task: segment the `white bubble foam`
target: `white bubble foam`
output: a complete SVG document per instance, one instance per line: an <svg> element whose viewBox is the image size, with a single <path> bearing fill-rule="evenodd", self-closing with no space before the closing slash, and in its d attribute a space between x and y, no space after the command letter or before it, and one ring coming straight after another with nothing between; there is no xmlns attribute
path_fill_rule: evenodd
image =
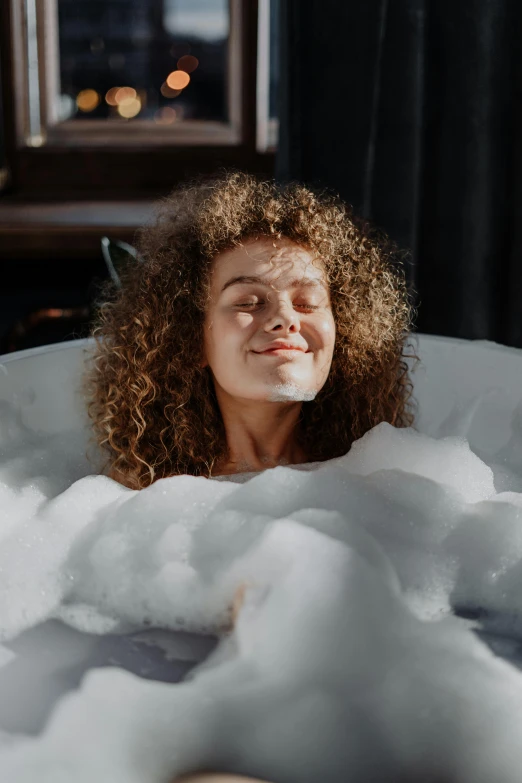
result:
<svg viewBox="0 0 522 783"><path fill-rule="evenodd" d="M275 402L296 401L312 401L317 395L317 390L306 390L294 383L288 382L274 385L269 396L269 401Z"/></svg>

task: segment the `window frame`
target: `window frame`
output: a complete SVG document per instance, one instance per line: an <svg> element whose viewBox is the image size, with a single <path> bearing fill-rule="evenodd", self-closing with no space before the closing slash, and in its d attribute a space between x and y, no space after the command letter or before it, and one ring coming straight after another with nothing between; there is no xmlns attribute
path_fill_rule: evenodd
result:
<svg viewBox="0 0 522 783"><path fill-rule="evenodd" d="M94 197L131 198L155 197L179 181L200 173L210 173L220 167L236 167L272 176L275 158L274 149L260 149L257 143L258 0L229 0L231 27L229 49L229 124L183 122L177 127L155 127L135 121L125 124L124 135L119 126L109 127L107 121L75 120L53 126L51 109L57 76L53 61L57 43L57 28L53 17L57 0L4 0L1 11L3 73L6 149L12 192L29 199L43 199ZM38 14L37 43L41 55L38 59L40 79L38 114L42 132L35 132L35 109L30 116L29 69L24 12L28 3L33 3Z"/></svg>
<svg viewBox="0 0 522 783"><path fill-rule="evenodd" d="M279 120L270 116L270 66L271 48L270 23L271 5L270 0L258 0L257 66L257 90L256 94L257 108L257 128L256 147L259 152L267 152L276 150L279 131Z"/></svg>

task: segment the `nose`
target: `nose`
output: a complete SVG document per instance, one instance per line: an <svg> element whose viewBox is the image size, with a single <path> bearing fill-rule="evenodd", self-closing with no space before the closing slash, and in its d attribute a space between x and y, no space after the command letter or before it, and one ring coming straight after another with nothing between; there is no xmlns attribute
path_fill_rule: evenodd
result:
<svg viewBox="0 0 522 783"><path fill-rule="evenodd" d="M286 332L295 333L300 331L300 322L299 315L294 309L291 304L284 300L275 301L265 324L265 331L269 332L276 331L286 333Z"/></svg>

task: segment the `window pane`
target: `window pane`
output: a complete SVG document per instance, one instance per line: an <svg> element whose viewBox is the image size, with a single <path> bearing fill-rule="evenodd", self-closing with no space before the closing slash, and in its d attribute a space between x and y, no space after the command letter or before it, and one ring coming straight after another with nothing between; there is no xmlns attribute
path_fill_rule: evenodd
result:
<svg viewBox="0 0 522 783"><path fill-rule="evenodd" d="M161 125L168 125L185 120L207 120L228 122L227 95L227 55L230 19L228 0L58 0L61 92L57 114L60 119L103 119L119 123L145 119Z"/></svg>

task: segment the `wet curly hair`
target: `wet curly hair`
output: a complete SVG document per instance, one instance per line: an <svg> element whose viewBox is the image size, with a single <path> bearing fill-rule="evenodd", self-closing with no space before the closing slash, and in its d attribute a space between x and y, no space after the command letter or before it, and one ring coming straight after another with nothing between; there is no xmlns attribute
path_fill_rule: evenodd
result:
<svg viewBox="0 0 522 783"><path fill-rule="evenodd" d="M178 187L158 204L155 219L138 234L140 261L125 267L121 289L107 282L101 289L93 330L95 341L83 382L93 428L93 438L107 458L103 471L133 490L146 487L159 478L182 474L210 476L217 462L227 458L226 436L209 367L201 367L204 315L208 299L211 264L216 255L249 239L264 237L288 238L318 255L324 263L337 332L332 363L326 383L313 401L303 403L296 436L311 461L323 461L346 453L353 442L381 421L399 427L413 426L415 408L407 358L418 359L415 353L406 354L414 310L405 280L401 253L386 236L354 216L353 211L334 194L295 183L281 185L238 171L226 171L210 179L199 179Z"/></svg>

